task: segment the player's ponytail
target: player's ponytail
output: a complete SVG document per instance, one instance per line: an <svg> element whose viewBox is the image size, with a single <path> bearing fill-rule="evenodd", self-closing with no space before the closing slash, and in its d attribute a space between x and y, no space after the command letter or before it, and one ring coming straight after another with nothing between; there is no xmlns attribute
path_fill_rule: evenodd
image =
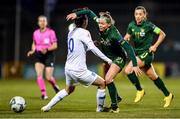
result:
<svg viewBox="0 0 180 119"><path fill-rule="evenodd" d="M107 12L101 12L99 13L100 17L100 19L103 18L101 19L105 19L106 23L111 24L109 25L114 25L115 23L115 22L112 17L111 18L110 12L106 11Z"/></svg>
<svg viewBox="0 0 180 119"><path fill-rule="evenodd" d="M145 15L145 18L143 19L147 20L148 13L145 7L141 6L137 6L135 9L135 11L138 10L142 10Z"/></svg>

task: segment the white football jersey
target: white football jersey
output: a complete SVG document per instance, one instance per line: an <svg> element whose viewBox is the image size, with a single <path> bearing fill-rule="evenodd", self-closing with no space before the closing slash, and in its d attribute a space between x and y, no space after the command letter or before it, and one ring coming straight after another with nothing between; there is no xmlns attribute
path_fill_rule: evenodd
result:
<svg viewBox="0 0 180 119"><path fill-rule="evenodd" d="M66 62L65 67L67 69L77 71L82 71L87 70L86 59L86 53L89 49L90 50L96 55L105 61L109 63L113 62L107 57L95 46L93 42L89 31L85 29L81 28L75 28L74 30L70 31L68 35L68 39L67 44L68 42L68 53Z"/></svg>

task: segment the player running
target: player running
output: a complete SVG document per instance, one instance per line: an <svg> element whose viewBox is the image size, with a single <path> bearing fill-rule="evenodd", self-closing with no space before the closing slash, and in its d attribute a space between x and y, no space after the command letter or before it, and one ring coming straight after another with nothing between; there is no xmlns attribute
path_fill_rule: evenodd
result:
<svg viewBox="0 0 180 119"><path fill-rule="evenodd" d="M133 70L137 76L141 74L141 71L137 65L136 57L132 48L128 43L129 42L125 41L117 29L114 25L114 21L111 16L109 12L100 12L100 17L98 18L96 14L92 11L86 8L83 9L83 10L69 14L66 18L68 19L66 20L74 19L80 16L81 15L85 14L94 21L96 22L99 29L99 33L101 38L100 43L101 41L102 50L105 54L105 55L109 57L113 62L110 67L105 77L107 87L108 87L109 92L111 100L111 108L110 112L117 113L119 112L117 96L117 91L113 81L116 76L123 68L125 64L127 59L126 57L126 53L128 53L129 56L132 61L133 65Z"/></svg>
<svg viewBox="0 0 180 119"><path fill-rule="evenodd" d="M79 82L80 83L86 86L90 86L91 84L99 87L97 90L97 107L96 111L100 113L103 109L104 102L105 98L105 83L104 79L99 76L95 73L87 69L86 60L86 51L91 50L94 54L110 64L112 63L112 60L111 60L102 53L94 44L91 38L91 36L89 32L86 28L88 24L88 17L85 15L81 15L75 19L74 22L76 26L73 30L69 32L68 37L68 42L67 40L68 46L68 53L66 62L65 67L66 84L66 88L57 93L47 105L43 107L42 108L41 110L45 112L49 111L51 108L65 97L69 95L73 92L75 88L75 84Z"/></svg>
<svg viewBox="0 0 180 119"><path fill-rule="evenodd" d="M45 83L43 77L44 71L45 69L46 78L52 86L57 94L58 91L59 93L59 88L57 84L56 83L54 76L53 78L54 65L55 59L54 52L57 48L57 39L54 30L51 29L47 27L48 24L46 16L40 16L39 15L38 20L39 29L35 30L33 34L33 41L31 50L27 53L27 55L28 57L34 54L35 56L35 69L37 76L37 82L39 86L41 93L41 99L45 100L48 99L48 96L47 96Z"/></svg>
<svg viewBox="0 0 180 119"><path fill-rule="evenodd" d="M127 32L124 38L124 39L129 41L130 39L133 40L135 48L134 47L137 57L136 56L138 65L145 73L154 83L164 94L165 96L164 100L165 102L164 107L168 107L170 104L173 98L173 97L172 93L169 92L161 79L156 73L152 64L152 62L154 58L154 54L156 51L159 45L161 44L165 37L166 36L164 32L158 27L149 21L147 19L147 14L146 9L142 6L138 6L137 8L136 6L134 13L135 21L130 22L129 26L128 27ZM130 80L137 79L136 75L133 72L132 62L129 62L129 63L125 69L125 72L128 76ZM138 98L134 101L138 101L143 97L144 93L144 90L141 88L139 88L137 92L137 96ZM153 38L154 34L158 34L158 38L156 42L152 45Z"/></svg>

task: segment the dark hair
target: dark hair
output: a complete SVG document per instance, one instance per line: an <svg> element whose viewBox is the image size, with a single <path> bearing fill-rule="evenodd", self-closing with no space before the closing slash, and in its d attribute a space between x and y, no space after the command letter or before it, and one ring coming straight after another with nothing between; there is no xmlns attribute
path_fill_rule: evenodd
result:
<svg viewBox="0 0 180 119"><path fill-rule="evenodd" d="M77 17L74 21L74 22L77 28L78 27L82 27L83 26L85 21L88 20L88 19L87 15L81 15ZM79 9L74 9L73 12L77 12L85 9L89 9L87 8L77 8Z"/></svg>

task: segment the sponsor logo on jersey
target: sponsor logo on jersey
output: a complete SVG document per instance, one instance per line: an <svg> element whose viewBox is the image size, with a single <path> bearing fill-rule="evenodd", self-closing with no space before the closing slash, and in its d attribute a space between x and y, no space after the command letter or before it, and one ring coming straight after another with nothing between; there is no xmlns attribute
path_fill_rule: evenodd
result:
<svg viewBox="0 0 180 119"><path fill-rule="evenodd" d="M45 38L44 40L44 44L49 44L50 43L50 39L49 38Z"/></svg>
<svg viewBox="0 0 180 119"><path fill-rule="evenodd" d="M53 68L54 64L54 63L50 63L50 64Z"/></svg>
<svg viewBox="0 0 180 119"><path fill-rule="evenodd" d="M110 46L111 44L109 39L105 39L107 40L102 40L101 43L106 46Z"/></svg>

